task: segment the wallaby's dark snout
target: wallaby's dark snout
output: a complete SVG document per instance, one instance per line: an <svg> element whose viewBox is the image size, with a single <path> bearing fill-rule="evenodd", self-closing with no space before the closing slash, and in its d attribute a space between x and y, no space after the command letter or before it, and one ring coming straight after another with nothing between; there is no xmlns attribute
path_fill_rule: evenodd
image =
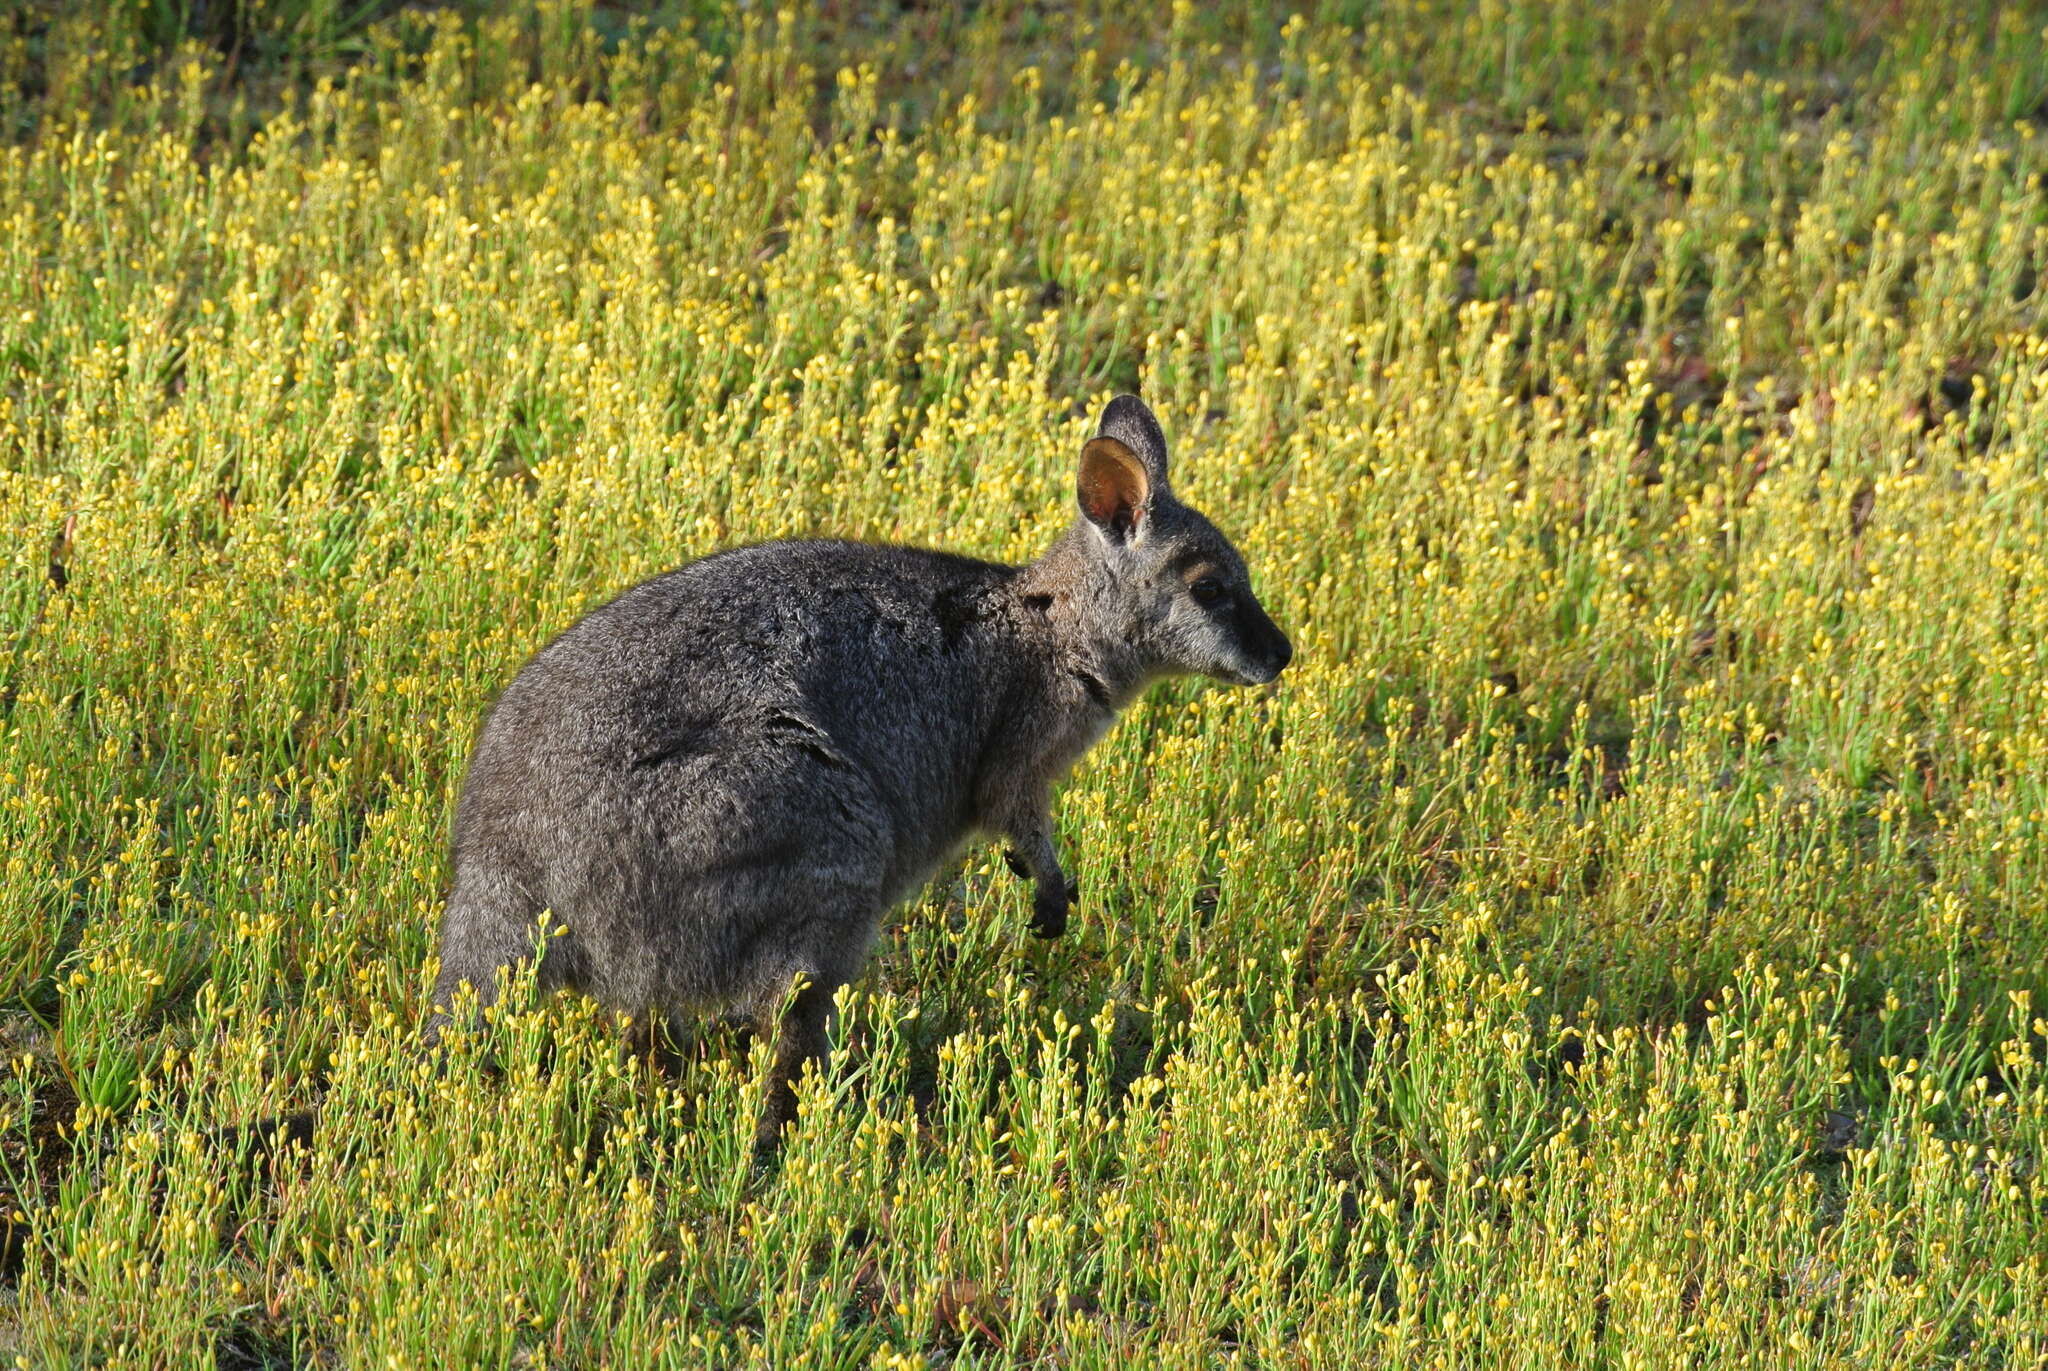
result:
<svg viewBox="0 0 2048 1371"><path fill-rule="evenodd" d="M1250 684L1264 684L1275 680L1292 660L1293 652L1292 644L1257 601L1248 601L1240 611L1239 632L1247 647L1247 657L1261 668L1261 673Z"/></svg>
<svg viewBox="0 0 2048 1371"><path fill-rule="evenodd" d="M1003 838L1013 868L1035 883L1031 931L1058 937L1078 894L1053 845L1050 789L1150 681L1189 672L1247 685L1275 679L1292 648L1253 594L1242 556L1207 519L1172 494L1165 437L1151 411L1133 395L1113 399L1080 456L1075 489L1080 518L1033 564L1009 567L911 548L832 541L778 541L717 554L632 588L572 626L527 662L496 703L479 734L456 809L453 889L442 920L434 1034L463 984L494 995L498 970L533 955L536 916L550 910L562 933L545 941L537 976L542 987L574 987L641 1019L735 1009L757 1016L778 1042L756 1141L771 1148L794 1111L793 1079L823 1051L834 992L862 967L883 916L975 832Z"/></svg>

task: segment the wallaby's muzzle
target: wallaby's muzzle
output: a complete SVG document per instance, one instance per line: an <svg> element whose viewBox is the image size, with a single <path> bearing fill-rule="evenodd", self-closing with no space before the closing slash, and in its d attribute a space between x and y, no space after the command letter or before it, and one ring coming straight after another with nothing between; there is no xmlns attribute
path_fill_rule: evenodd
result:
<svg viewBox="0 0 2048 1371"><path fill-rule="evenodd" d="M1238 634L1247 662L1258 674L1250 675L1242 684L1266 684L1276 679L1291 661L1293 653L1292 644L1257 601L1247 596L1240 606L1238 617Z"/></svg>

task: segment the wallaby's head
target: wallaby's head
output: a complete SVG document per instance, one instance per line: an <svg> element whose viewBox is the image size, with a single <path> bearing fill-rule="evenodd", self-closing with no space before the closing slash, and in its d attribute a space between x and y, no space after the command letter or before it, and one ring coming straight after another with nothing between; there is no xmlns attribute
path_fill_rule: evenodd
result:
<svg viewBox="0 0 2048 1371"><path fill-rule="evenodd" d="M1292 658L1291 644L1263 609L1253 591L1244 560L1228 539L1201 513L1175 499L1169 486L1166 440L1152 412L1135 396L1122 394L1105 407L1096 435L1083 448L1078 473L1078 499L1084 522L1079 538L1090 564L1089 630L1119 644L1146 674L1199 674L1235 684L1258 684L1273 681Z"/></svg>

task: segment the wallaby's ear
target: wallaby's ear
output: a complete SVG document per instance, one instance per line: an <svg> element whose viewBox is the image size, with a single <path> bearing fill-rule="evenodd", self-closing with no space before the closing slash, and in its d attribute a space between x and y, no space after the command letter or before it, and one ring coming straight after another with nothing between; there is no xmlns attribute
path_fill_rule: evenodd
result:
<svg viewBox="0 0 2048 1371"><path fill-rule="evenodd" d="M1150 514L1152 484L1144 464L1124 443L1113 437L1097 436L1083 446L1078 479L1078 500L1083 514L1103 532L1119 542L1134 537Z"/></svg>
<svg viewBox="0 0 2048 1371"><path fill-rule="evenodd" d="M1168 494L1168 452L1165 437L1153 413L1136 395L1124 394L1114 397L1105 408L1098 424L1098 435L1116 440L1143 465L1154 499Z"/></svg>

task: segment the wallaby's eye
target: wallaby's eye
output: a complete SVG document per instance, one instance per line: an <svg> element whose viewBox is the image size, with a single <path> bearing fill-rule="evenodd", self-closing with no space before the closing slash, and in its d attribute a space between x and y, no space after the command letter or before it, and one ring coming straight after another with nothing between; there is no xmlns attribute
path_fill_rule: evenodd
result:
<svg viewBox="0 0 2048 1371"><path fill-rule="evenodd" d="M1226 594L1225 588L1220 581L1212 577L1206 577L1194 582L1188 589L1195 602L1204 606L1212 606L1220 602Z"/></svg>

